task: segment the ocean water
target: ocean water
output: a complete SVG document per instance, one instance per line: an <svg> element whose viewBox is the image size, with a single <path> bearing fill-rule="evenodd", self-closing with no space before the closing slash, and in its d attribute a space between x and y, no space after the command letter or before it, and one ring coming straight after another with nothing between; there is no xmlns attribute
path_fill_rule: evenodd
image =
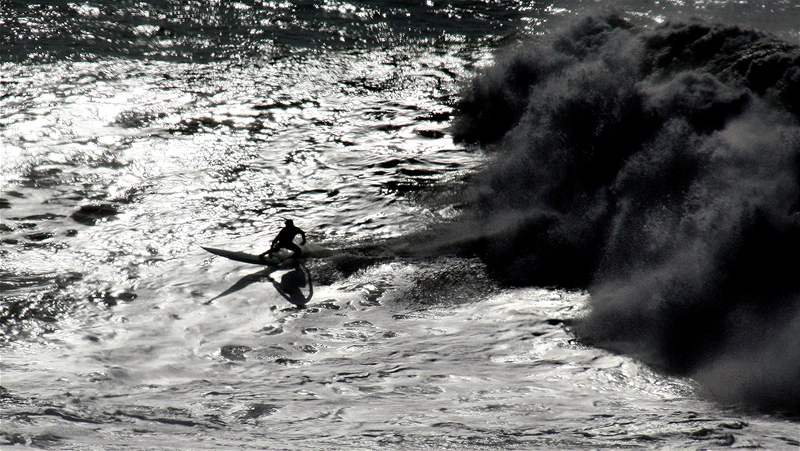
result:
<svg viewBox="0 0 800 451"><path fill-rule="evenodd" d="M797 123L800 94L800 6L790 1L341 2L337 1L6 1L0 4L0 440L3 449L274 449L692 448L755 447L787 449L799 447L800 289L791 260L800 250L800 134ZM287 216L293 218L315 245L334 250L333 257L307 260L314 295L305 310L293 309L274 288L285 274L212 256L200 245L262 253Z"/></svg>

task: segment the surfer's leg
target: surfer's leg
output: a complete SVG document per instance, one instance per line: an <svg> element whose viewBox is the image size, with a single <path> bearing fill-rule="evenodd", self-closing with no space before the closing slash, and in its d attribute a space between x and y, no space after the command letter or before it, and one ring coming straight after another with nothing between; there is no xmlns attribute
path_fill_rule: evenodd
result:
<svg viewBox="0 0 800 451"><path fill-rule="evenodd" d="M280 245L275 245L263 253L259 256L262 260L267 256L272 256L272 254L276 252L280 249Z"/></svg>
<svg viewBox="0 0 800 451"><path fill-rule="evenodd" d="M267 257L269 257L278 249L274 248L270 248L270 249L260 254L259 257L262 261L265 261Z"/></svg>
<svg viewBox="0 0 800 451"><path fill-rule="evenodd" d="M299 258L302 254L302 249L296 244L292 242L293 243L289 243L285 244L285 248L292 251L293 253L291 257L294 258Z"/></svg>

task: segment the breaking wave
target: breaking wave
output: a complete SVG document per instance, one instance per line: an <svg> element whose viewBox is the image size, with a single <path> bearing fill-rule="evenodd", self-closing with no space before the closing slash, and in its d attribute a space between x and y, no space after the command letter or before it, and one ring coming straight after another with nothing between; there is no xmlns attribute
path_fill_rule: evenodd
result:
<svg viewBox="0 0 800 451"><path fill-rule="evenodd" d="M619 15L584 18L543 43L519 45L473 78L459 102L453 128L456 139L482 144L497 154L473 184L470 207L456 226L469 231L468 248L479 254L496 277L511 285L555 285L590 289L592 310L575 328L586 342L634 355L669 372L694 376L717 399L771 409L800 410L800 279L797 265L800 243L800 50L767 34L737 27L699 23L669 23L653 28L638 27Z"/></svg>

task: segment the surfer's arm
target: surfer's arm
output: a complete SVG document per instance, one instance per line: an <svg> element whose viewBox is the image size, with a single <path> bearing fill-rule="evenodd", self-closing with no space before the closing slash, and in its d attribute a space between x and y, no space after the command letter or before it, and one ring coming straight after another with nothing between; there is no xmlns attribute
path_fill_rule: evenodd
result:
<svg viewBox="0 0 800 451"><path fill-rule="evenodd" d="M272 241L269 249L260 255L260 257L264 257L263 256L268 254L276 249L276 246L278 242L278 237L276 236Z"/></svg>
<svg viewBox="0 0 800 451"><path fill-rule="evenodd" d="M301 246L306 244L306 237L305 233L301 230L299 232L301 236L302 240Z"/></svg>

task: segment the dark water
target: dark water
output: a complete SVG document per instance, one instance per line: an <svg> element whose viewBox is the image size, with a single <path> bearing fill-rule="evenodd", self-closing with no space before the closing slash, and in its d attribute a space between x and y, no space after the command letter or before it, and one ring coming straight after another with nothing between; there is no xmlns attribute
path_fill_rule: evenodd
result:
<svg viewBox="0 0 800 451"><path fill-rule="evenodd" d="M639 356L655 365L699 378L707 389L726 399L794 410L800 405L800 394L794 381L800 379L800 341L800 280L794 263L800 247L800 48L760 33L727 25L671 24L648 31L614 16L584 20L546 46L519 49L479 78L461 103L455 136L484 144L497 143L499 155L478 184L474 212L468 220L470 231L479 237L475 245L496 276L512 283L590 287L592 312L578 330L586 340Z"/></svg>
<svg viewBox="0 0 800 451"><path fill-rule="evenodd" d="M30 2L0 3L0 347L0 441L4 448L100 449L341 448L721 447L730 445L781 448L800 446L797 422L779 411L796 408L798 288L796 279L798 180L797 79L800 8L790 2L449 2ZM295 219L316 246L351 250L307 263L315 290L308 310L296 311L275 290L272 283L290 277L284 269L266 277L258 268L212 257L199 244L262 252L287 216ZM609 21L603 7L615 6L625 21ZM373 243L403 243L402 256ZM572 26L575 14L596 18Z"/></svg>

